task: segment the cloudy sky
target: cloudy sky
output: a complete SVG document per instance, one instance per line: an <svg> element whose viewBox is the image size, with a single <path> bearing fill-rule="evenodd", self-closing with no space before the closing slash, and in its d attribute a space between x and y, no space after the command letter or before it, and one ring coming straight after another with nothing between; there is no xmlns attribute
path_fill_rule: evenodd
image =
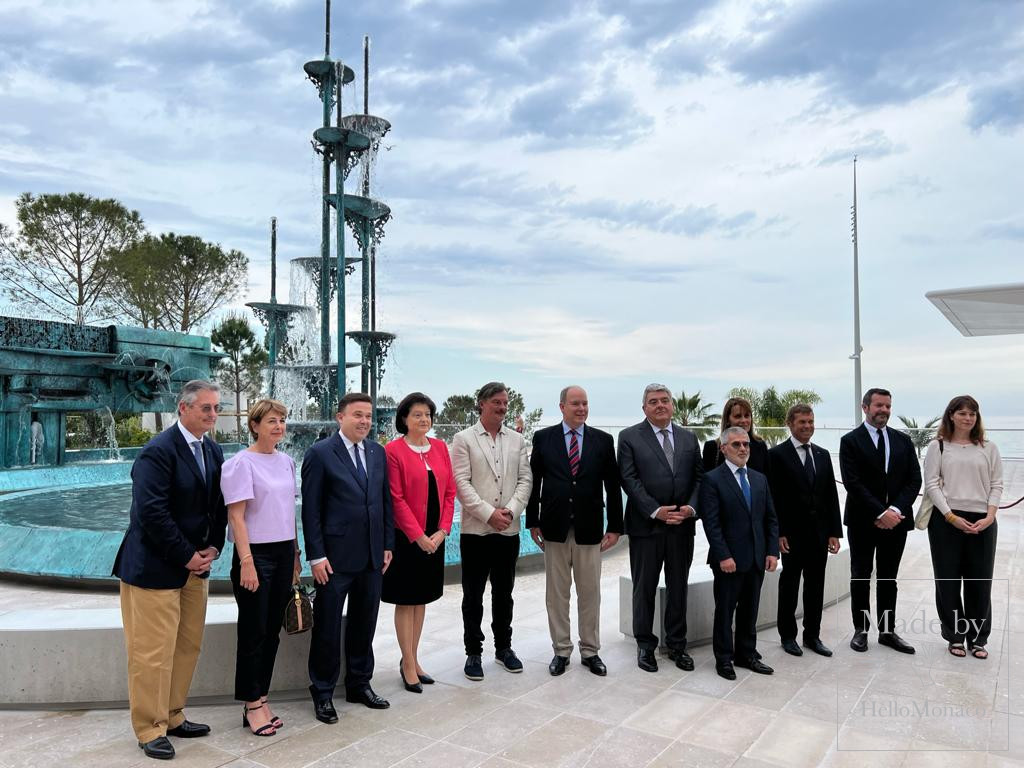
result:
<svg viewBox="0 0 1024 768"><path fill-rule="evenodd" d="M498 377L553 415L560 386L577 381L589 387L594 422L627 422L639 416L640 390L653 379L719 402L734 385L814 388L825 398L818 414L837 424L852 419L852 157L858 157L864 384L893 388L897 412L927 420L960 390L974 393L989 416L1018 416L1024 343L1014 337L962 338L924 297L927 290L1022 281L1024 162L1024 3L998 0L584 1L409 0L389 3L335 1L331 52L360 71L362 34L372 36L370 111L394 123L378 163L374 193L395 211L381 250L379 326L399 334L383 389L395 395L419 388L440 399ZM319 170L308 141L320 118L316 91L303 77L302 63L323 54L323 0L220 2L27 2L0 0L0 221L11 224L18 193L79 191L120 200L141 213L152 231L188 232L246 252L252 263L246 300L264 299L269 291L268 219L279 217L280 259L319 254ZM344 92L346 108L361 109L361 94L351 85Z"/></svg>

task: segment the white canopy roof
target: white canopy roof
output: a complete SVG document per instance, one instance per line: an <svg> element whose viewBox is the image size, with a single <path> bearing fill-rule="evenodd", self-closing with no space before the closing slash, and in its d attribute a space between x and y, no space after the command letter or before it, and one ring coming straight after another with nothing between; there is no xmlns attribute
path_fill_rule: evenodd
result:
<svg viewBox="0 0 1024 768"><path fill-rule="evenodd" d="M927 292L926 296L964 336L978 336L1008 334L1024 334L1024 283L933 291Z"/></svg>

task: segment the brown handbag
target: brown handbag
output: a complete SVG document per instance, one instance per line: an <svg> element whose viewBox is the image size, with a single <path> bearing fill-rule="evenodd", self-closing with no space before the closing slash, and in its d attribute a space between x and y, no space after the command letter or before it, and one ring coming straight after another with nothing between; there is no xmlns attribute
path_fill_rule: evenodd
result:
<svg viewBox="0 0 1024 768"><path fill-rule="evenodd" d="M295 584L292 588L292 594L286 606L284 615L283 626L286 632L291 635L305 632L313 627L313 616L312 599L306 587L300 584Z"/></svg>

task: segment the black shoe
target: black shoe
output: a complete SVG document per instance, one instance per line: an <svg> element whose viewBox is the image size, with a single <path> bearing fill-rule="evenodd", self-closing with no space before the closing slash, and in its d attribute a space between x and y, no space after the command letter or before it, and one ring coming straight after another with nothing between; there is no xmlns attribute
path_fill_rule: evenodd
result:
<svg viewBox="0 0 1024 768"><path fill-rule="evenodd" d="M761 654L756 650L752 653L754 659L760 660L763 658Z"/></svg>
<svg viewBox="0 0 1024 768"><path fill-rule="evenodd" d="M895 633L879 633L878 638L878 643L891 648L899 652L907 654L915 654L915 649L901 638Z"/></svg>
<svg viewBox="0 0 1024 768"><path fill-rule="evenodd" d="M786 639L781 641L781 645L784 651L789 654L798 657L803 655L803 651L794 639Z"/></svg>
<svg viewBox="0 0 1024 768"><path fill-rule="evenodd" d="M386 709L390 707L390 703L386 700L376 694L368 684L360 690L350 691L346 691L346 701L350 703L357 703L362 704L371 709Z"/></svg>
<svg viewBox="0 0 1024 768"><path fill-rule="evenodd" d="M638 663L638 667L643 670L649 672L658 672L658 664L653 650L640 648L637 653Z"/></svg>
<svg viewBox="0 0 1024 768"><path fill-rule="evenodd" d="M411 683L406 680L404 676L404 671L400 668L400 676L406 691L416 693L423 693L423 688L417 677L417 682Z"/></svg>
<svg viewBox="0 0 1024 768"><path fill-rule="evenodd" d="M175 758L175 749L168 739L164 735L145 743L141 742L137 743L147 757L166 760Z"/></svg>
<svg viewBox="0 0 1024 768"><path fill-rule="evenodd" d="M464 674L466 678L475 681L480 681L484 679L484 673L482 668L481 655L468 655L464 668Z"/></svg>
<svg viewBox="0 0 1024 768"><path fill-rule="evenodd" d="M555 655L549 664L548 670L552 676L559 676L563 674L570 663L570 659L566 657Z"/></svg>
<svg viewBox="0 0 1024 768"><path fill-rule="evenodd" d="M167 730L167 735L182 738L195 738L207 736L212 731L209 725L191 722L186 719L179 726Z"/></svg>
<svg viewBox="0 0 1024 768"><path fill-rule="evenodd" d="M865 652L868 650L867 631L855 631L850 643L851 649L858 652Z"/></svg>
<svg viewBox="0 0 1024 768"><path fill-rule="evenodd" d="M594 674L600 676L607 676L607 667L597 654L590 657L582 658L581 663L586 667Z"/></svg>
<svg viewBox="0 0 1024 768"><path fill-rule="evenodd" d="M431 685L435 683L435 679L430 676L426 674L418 675L419 682L424 685Z"/></svg>
<svg viewBox="0 0 1024 768"><path fill-rule="evenodd" d="M805 647L817 654L826 657L831 657L833 654L832 650L830 649L821 642L820 638L816 638L812 640L805 639L803 643Z"/></svg>
<svg viewBox="0 0 1024 768"><path fill-rule="evenodd" d="M691 656L683 650L669 650L669 659L675 662L676 667L684 671L692 671L694 668L694 663Z"/></svg>
<svg viewBox="0 0 1024 768"><path fill-rule="evenodd" d="M721 677L728 680L736 680L736 675L732 662L716 662L716 672Z"/></svg>
<svg viewBox="0 0 1024 768"><path fill-rule="evenodd" d="M314 705L314 713L317 720L328 724L332 724L338 722L338 717L331 697L321 698L314 687L310 684L309 689Z"/></svg>
<svg viewBox="0 0 1024 768"><path fill-rule="evenodd" d="M734 660L735 666L745 668L755 673L765 675L771 675L775 670L752 656L748 659L744 660Z"/></svg>
<svg viewBox="0 0 1024 768"><path fill-rule="evenodd" d="M495 656L495 661L509 672L514 673L521 673L523 670L523 665L515 653L511 648L507 648L500 651L496 651Z"/></svg>

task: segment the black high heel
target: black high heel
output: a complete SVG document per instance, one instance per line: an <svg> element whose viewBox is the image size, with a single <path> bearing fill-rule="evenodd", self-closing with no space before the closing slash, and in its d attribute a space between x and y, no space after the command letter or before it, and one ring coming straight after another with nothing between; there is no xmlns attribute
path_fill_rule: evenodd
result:
<svg viewBox="0 0 1024 768"><path fill-rule="evenodd" d="M402 660L400 660L400 676L406 691L412 692L418 694L424 692L420 682L412 683L409 682L405 679L401 664L402 664Z"/></svg>
<svg viewBox="0 0 1024 768"><path fill-rule="evenodd" d="M435 683L435 679L425 673L418 676L419 682L425 685L431 685Z"/></svg>
<svg viewBox="0 0 1024 768"><path fill-rule="evenodd" d="M249 725L249 721L247 716L249 712L264 708L262 702L259 706L253 707L249 707L245 704L243 704L242 726L249 729L253 735L267 737L275 735L276 731L275 727L272 723L268 723L254 730Z"/></svg>

